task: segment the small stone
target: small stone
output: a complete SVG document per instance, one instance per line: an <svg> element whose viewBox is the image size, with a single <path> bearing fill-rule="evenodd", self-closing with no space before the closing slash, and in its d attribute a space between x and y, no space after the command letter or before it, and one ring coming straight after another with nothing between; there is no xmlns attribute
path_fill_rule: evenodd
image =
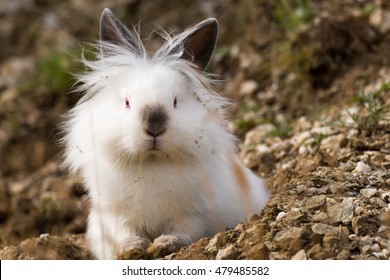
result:
<svg viewBox="0 0 390 280"><path fill-rule="evenodd" d="M364 208L360 206L357 206L355 209L355 213L359 215L363 213L364 212Z"/></svg>
<svg viewBox="0 0 390 280"><path fill-rule="evenodd" d="M361 161L359 161L356 166L354 170L355 172L364 173L362 174L367 174L371 172L371 170L370 166Z"/></svg>
<svg viewBox="0 0 390 280"><path fill-rule="evenodd" d="M226 238L224 237L223 233L217 233L209 242L204 249L208 252L212 254L213 254L217 253L220 248L225 245Z"/></svg>
<svg viewBox="0 0 390 280"><path fill-rule="evenodd" d="M292 254L294 254L300 250L301 250L307 238L309 238L307 231L306 232L303 228L293 227L291 228L287 228L277 233L274 239L277 244L281 247L290 250Z"/></svg>
<svg viewBox="0 0 390 280"><path fill-rule="evenodd" d="M227 248L221 249L219 250L216 256L216 260L224 260L233 259L237 257L238 256L238 252L234 245L231 244L226 247Z"/></svg>
<svg viewBox="0 0 390 280"><path fill-rule="evenodd" d="M359 244L360 246L364 247L366 246L371 247L373 243L373 239L369 236L367 235L365 236L361 238L360 237Z"/></svg>
<svg viewBox="0 0 390 280"><path fill-rule="evenodd" d="M319 149L319 159L320 165L322 165L332 167L337 167L339 166L339 162L338 161L337 156L333 155L330 153L326 152L326 151L321 149L320 151Z"/></svg>
<svg viewBox="0 0 390 280"><path fill-rule="evenodd" d="M370 248L372 248L368 245L366 246L362 246L360 249L361 253L366 254L370 252Z"/></svg>
<svg viewBox="0 0 390 280"><path fill-rule="evenodd" d="M331 184L329 187L330 191L334 194L339 194L343 192L343 190L342 186L341 186L338 184Z"/></svg>
<svg viewBox="0 0 390 280"><path fill-rule="evenodd" d="M261 124L251 130L245 135L244 146L247 146L260 143L262 139L264 139L271 131L275 130L275 126L272 124Z"/></svg>
<svg viewBox="0 0 390 280"><path fill-rule="evenodd" d="M326 233L332 233L337 234L338 232L338 227L332 226L327 224L319 223L315 223L311 228L313 232L320 235L324 235Z"/></svg>
<svg viewBox="0 0 390 280"><path fill-rule="evenodd" d="M319 195L308 198L305 202L305 207L308 209L312 209L317 208L321 206L325 203L326 196L322 194L323 195Z"/></svg>
<svg viewBox="0 0 390 280"><path fill-rule="evenodd" d="M374 243L371 247L371 249L370 247L371 252L377 252L381 251L381 249L378 243Z"/></svg>
<svg viewBox="0 0 390 280"><path fill-rule="evenodd" d="M379 227L378 232L379 233L386 231L388 227L383 225Z"/></svg>
<svg viewBox="0 0 390 280"><path fill-rule="evenodd" d="M328 220L328 215L324 212L319 212L312 216L313 223L314 222L324 222Z"/></svg>
<svg viewBox="0 0 390 280"><path fill-rule="evenodd" d="M302 184L303 185L300 185L296 186L296 190L298 194L302 193L303 192L307 189L307 186Z"/></svg>
<svg viewBox="0 0 390 280"><path fill-rule="evenodd" d="M325 257L325 252L323 247L319 244L315 244L312 248L309 249L307 254L310 259L319 260L323 260L327 257Z"/></svg>
<svg viewBox="0 0 390 280"><path fill-rule="evenodd" d="M390 226L390 212L383 212L380 216L380 220L381 224L386 226Z"/></svg>
<svg viewBox="0 0 390 280"><path fill-rule="evenodd" d="M377 189L375 188L364 188L366 189L361 189L360 192L363 196L369 198L376 194L377 193Z"/></svg>
<svg viewBox="0 0 390 280"><path fill-rule="evenodd" d="M390 169L390 162L383 162L382 161L381 166L387 169Z"/></svg>
<svg viewBox="0 0 390 280"><path fill-rule="evenodd" d="M297 146L302 144L302 143L308 139L310 139L312 134L308 131L304 131L304 132L297 134L296 135L292 137L290 141L293 146Z"/></svg>
<svg viewBox="0 0 390 280"><path fill-rule="evenodd" d="M385 192L381 194L381 198L387 203L390 202L390 192Z"/></svg>
<svg viewBox="0 0 390 280"><path fill-rule="evenodd" d="M299 251L295 254L295 255L291 257L291 260L307 260L307 256L305 250L303 249Z"/></svg>
<svg viewBox="0 0 390 280"><path fill-rule="evenodd" d="M348 236L349 240L353 241L358 239L358 238L357 234L351 234Z"/></svg>
<svg viewBox="0 0 390 280"><path fill-rule="evenodd" d="M306 146L301 145L298 150L298 153L302 155L302 154L306 154L308 150L306 147Z"/></svg>
<svg viewBox="0 0 390 280"><path fill-rule="evenodd" d="M280 212L279 212L276 218L276 221L278 221L282 219L283 217L287 215L286 212L282 212L284 211Z"/></svg>
<svg viewBox="0 0 390 280"><path fill-rule="evenodd" d="M269 259L269 251L267 247L263 242L260 242L256 244L249 244L247 243L242 250L242 256L245 258L243 259L258 260L265 260Z"/></svg>
<svg viewBox="0 0 390 280"><path fill-rule="evenodd" d="M234 229L236 231L243 231L244 230L244 226L241 222L240 224L237 224Z"/></svg>
<svg viewBox="0 0 390 280"><path fill-rule="evenodd" d="M247 215L246 219L246 223L248 224L257 220L259 220L259 218L260 218L258 214L254 213L251 213Z"/></svg>
<svg viewBox="0 0 390 280"><path fill-rule="evenodd" d="M255 92L258 88L258 84L256 81L252 80L242 81L239 91L239 94L243 96L247 95L251 95L255 93Z"/></svg>
<svg viewBox="0 0 390 280"><path fill-rule="evenodd" d="M372 255L373 255L379 259L384 260L388 259L389 255L385 252L388 250L385 249L380 252L373 252Z"/></svg>
<svg viewBox="0 0 390 280"><path fill-rule="evenodd" d="M337 260L349 260L350 258L350 251L345 249L342 249L341 251L336 257Z"/></svg>
<svg viewBox="0 0 390 280"><path fill-rule="evenodd" d="M323 247L326 253L326 258L335 258L337 255L339 251L340 253L342 246L341 241L339 236L338 236L333 233L326 233L323 238Z"/></svg>
<svg viewBox="0 0 390 280"><path fill-rule="evenodd" d="M353 200L352 196L347 198L344 198L342 202L332 205L327 208L327 212L329 219L329 223L332 224L336 224L340 222L347 223L352 221L354 211L353 202L352 204Z"/></svg>
<svg viewBox="0 0 390 280"><path fill-rule="evenodd" d="M336 205L337 203L335 199L328 197L326 199L326 207L329 207L333 205Z"/></svg>
<svg viewBox="0 0 390 280"><path fill-rule="evenodd" d="M268 145L262 144L260 144L256 146L256 151L261 154L262 154L266 153L270 151L270 147Z"/></svg>

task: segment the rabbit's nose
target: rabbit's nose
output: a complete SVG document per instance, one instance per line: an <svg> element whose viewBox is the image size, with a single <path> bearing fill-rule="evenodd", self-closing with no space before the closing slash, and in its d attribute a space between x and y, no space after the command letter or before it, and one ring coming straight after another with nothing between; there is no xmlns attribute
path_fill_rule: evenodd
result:
<svg viewBox="0 0 390 280"><path fill-rule="evenodd" d="M167 129L168 116L167 115L165 110L163 106L159 105L147 105L142 112L143 124L143 128L146 134L147 134L155 138L159 136L164 133Z"/></svg>
<svg viewBox="0 0 390 280"><path fill-rule="evenodd" d="M153 125L149 127L145 130L146 134L147 134L155 138L163 134L166 130L166 129L167 128L163 127L154 126Z"/></svg>

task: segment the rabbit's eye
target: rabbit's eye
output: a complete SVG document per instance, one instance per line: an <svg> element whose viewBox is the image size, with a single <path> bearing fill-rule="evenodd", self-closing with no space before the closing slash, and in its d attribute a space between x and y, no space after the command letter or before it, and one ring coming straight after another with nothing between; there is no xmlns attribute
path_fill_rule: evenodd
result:
<svg viewBox="0 0 390 280"><path fill-rule="evenodd" d="M130 109L130 103L128 99L126 99L125 103L125 107L129 109Z"/></svg>
<svg viewBox="0 0 390 280"><path fill-rule="evenodd" d="M173 103L173 107L176 108L177 108L177 99L175 96Z"/></svg>

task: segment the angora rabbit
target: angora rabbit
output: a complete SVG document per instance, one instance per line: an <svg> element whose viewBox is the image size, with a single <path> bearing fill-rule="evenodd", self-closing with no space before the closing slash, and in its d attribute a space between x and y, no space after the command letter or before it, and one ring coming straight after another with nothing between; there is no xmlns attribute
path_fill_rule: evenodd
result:
<svg viewBox="0 0 390 280"><path fill-rule="evenodd" d="M64 125L65 165L73 172L80 172L90 196L91 208L88 221L87 239L96 257L100 259L120 258L124 256L140 257L172 252L195 241L201 237L211 235L243 221L247 214L260 212L269 196L263 182L241 163L236 150L235 137L227 131L224 110L228 102L212 90L213 79L203 73L214 50L218 31L217 19L209 18L173 37L161 31L165 43L154 53L147 52L137 32L126 28L109 9L105 9L100 20L100 43L96 46L98 53L96 61L82 60L91 71L78 76L79 85L77 89L85 94L68 115Z"/></svg>

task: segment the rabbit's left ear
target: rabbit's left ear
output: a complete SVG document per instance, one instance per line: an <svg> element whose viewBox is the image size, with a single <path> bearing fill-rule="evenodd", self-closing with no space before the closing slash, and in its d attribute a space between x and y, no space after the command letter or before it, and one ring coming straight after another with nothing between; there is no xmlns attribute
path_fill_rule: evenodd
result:
<svg viewBox="0 0 390 280"><path fill-rule="evenodd" d="M139 55L143 52L140 47L140 43L137 37L134 33L130 32L128 28L121 23L111 11L107 8L105 8L101 16L100 23L100 40L106 42L112 43L112 44L125 46L130 48L134 53Z"/></svg>
<svg viewBox="0 0 390 280"><path fill-rule="evenodd" d="M198 66L203 71L208 65L215 47L219 29L218 22L215 18L209 18L199 23L188 31L191 31L183 41L184 50L182 58L191 62Z"/></svg>

